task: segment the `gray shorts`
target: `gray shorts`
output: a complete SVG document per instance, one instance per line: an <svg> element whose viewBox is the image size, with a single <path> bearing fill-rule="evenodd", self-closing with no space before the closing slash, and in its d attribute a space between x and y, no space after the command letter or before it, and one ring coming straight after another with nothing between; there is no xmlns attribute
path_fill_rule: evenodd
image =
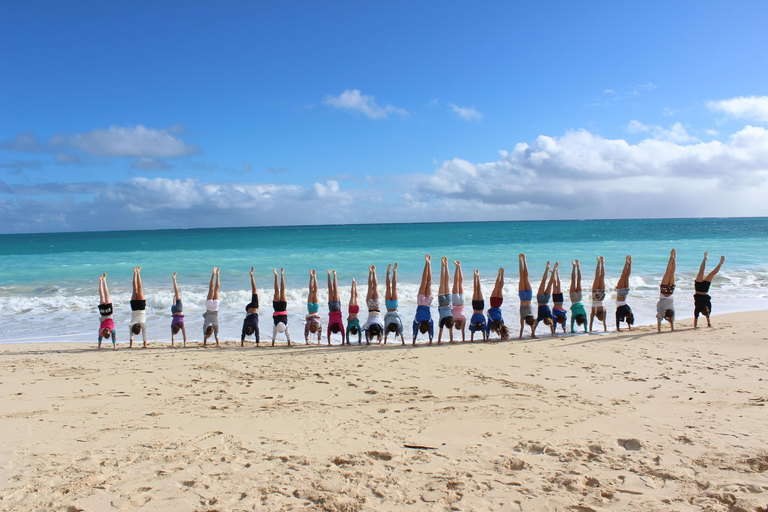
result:
<svg viewBox="0 0 768 512"><path fill-rule="evenodd" d="M530 304L520 305L520 315L521 319L523 319L529 316L536 318L535 317L534 310L532 305Z"/></svg>
<svg viewBox="0 0 768 512"><path fill-rule="evenodd" d="M578 291L580 292L570 292L570 299L571 303L581 302L582 298L582 292Z"/></svg>
<svg viewBox="0 0 768 512"><path fill-rule="evenodd" d="M451 305L451 294L441 294L439 295L438 296L438 306L441 307L450 307Z"/></svg>

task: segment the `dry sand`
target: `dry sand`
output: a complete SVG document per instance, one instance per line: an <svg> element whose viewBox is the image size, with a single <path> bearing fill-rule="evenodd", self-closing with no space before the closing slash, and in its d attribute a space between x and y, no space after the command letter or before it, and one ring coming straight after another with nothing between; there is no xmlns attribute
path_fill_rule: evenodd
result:
<svg viewBox="0 0 768 512"><path fill-rule="evenodd" d="M432 346L307 347L241 348L237 342L222 348L171 348L160 344L116 352L75 344L1 345L0 352L2 391L1 510L133 510L317 510L340 511L372 510L763 511L768 503L768 311L713 317L714 328L692 330L690 321L680 323L678 332L656 335L655 326L614 334Z"/></svg>

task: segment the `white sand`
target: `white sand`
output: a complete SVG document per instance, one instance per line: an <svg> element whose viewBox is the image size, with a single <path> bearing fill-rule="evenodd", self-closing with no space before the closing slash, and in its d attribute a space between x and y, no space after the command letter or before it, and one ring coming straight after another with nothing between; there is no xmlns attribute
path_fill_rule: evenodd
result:
<svg viewBox="0 0 768 512"><path fill-rule="evenodd" d="M96 352L90 344L0 345L2 442L0 454L0 510L129 510L382 510L757 511L768 507L768 311L713 317L714 328L691 330L691 321L680 322L678 332L655 335L655 326L615 334L433 346L308 347L240 348L238 341L220 349L150 347Z"/></svg>

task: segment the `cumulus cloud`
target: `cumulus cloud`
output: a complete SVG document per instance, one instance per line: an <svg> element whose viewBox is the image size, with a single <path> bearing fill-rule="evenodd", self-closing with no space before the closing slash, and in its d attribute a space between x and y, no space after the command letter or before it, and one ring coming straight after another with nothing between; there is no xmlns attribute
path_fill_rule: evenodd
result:
<svg viewBox="0 0 768 512"><path fill-rule="evenodd" d="M68 153L58 153L56 156L56 163L60 165L82 164L84 163L79 155L76 155Z"/></svg>
<svg viewBox="0 0 768 512"><path fill-rule="evenodd" d="M629 133L636 133L651 132L655 140L665 140L679 144L699 142L699 138L689 135L685 127L679 122L672 124L668 129L657 125L653 126L648 126L637 120L632 120L624 129Z"/></svg>
<svg viewBox="0 0 768 512"><path fill-rule="evenodd" d="M130 167L138 170L149 171L166 171L174 168L166 162L155 158L141 158L131 163Z"/></svg>
<svg viewBox="0 0 768 512"><path fill-rule="evenodd" d="M767 214L768 210L759 196L768 192L768 130L748 125L725 142L716 141L684 145L673 141L671 135L663 139L650 138L633 145L623 140L604 139L585 130L572 131L560 138L540 136L530 144L522 143L493 163L475 163L456 158L442 163L433 173L411 176L406 184L414 203L430 203L437 210L440 202L450 203L452 209L460 210L465 206L476 214L492 204L498 215L508 215L513 218L568 218L723 215Z"/></svg>
<svg viewBox="0 0 768 512"><path fill-rule="evenodd" d="M480 121L484 117L482 113L478 111L473 107L460 107L452 103L447 104L457 116L465 120L470 121Z"/></svg>
<svg viewBox="0 0 768 512"><path fill-rule="evenodd" d="M30 153L38 153L50 151L50 148L41 143L37 136L36 136L31 132L26 131L19 133L13 140L0 142L0 149Z"/></svg>
<svg viewBox="0 0 768 512"><path fill-rule="evenodd" d="M730 117L757 121L761 123L768 123L768 96L759 96L761 97L752 96L746 97L742 96L724 100L714 101L710 101L707 105L710 109L724 113Z"/></svg>
<svg viewBox="0 0 768 512"><path fill-rule="evenodd" d="M374 96L363 95L360 90L354 89L348 89L337 96L328 96L323 100L323 104L333 107L357 111L361 112L372 119L388 118L390 114L397 114L406 117L410 114L404 109L388 104L382 107L377 104Z"/></svg>
<svg viewBox="0 0 768 512"><path fill-rule="evenodd" d="M112 126L107 129L97 129L87 133L67 134L60 134L50 139L49 144L56 147L65 147L81 151L92 156L103 157L130 158L172 158L196 154L200 152L197 146L189 144L177 135L178 127L173 127L172 132L167 129L159 129L149 128L142 125L129 127Z"/></svg>

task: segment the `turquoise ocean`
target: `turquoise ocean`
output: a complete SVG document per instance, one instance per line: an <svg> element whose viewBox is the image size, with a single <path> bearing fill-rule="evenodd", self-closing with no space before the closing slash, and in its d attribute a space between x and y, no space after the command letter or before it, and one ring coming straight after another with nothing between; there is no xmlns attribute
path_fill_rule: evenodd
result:
<svg viewBox="0 0 768 512"><path fill-rule="evenodd" d="M202 317L212 266L221 267L220 339L238 340L245 306L250 300L249 268L253 265L261 300L262 341L271 336L273 268L285 267L290 331L294 340L303 338L309 271L318 270L322 316L327 319L326 269L336 269L345 313L352 277L358 281L363 321L368 265L376 264L382 300L386 265L398 261L400 307L408 336L416 304L416 295L426 253L433 255L433 294L437 294L440 256L462 261L468 305L472 292L472 269L480 270L486 305L498 267L506 268L504 319L516 335L519 328L517 254L527 253L534 294L547 260L560 262L562 283L567 295L572 260L578 258L582 265L584 291L590 290L597 256L605 256L607 288L614 289L627 254L634 256L629 300L639 325L654 323L658 288L671 248L678 250L675 300L678 319L693 316L693 282L705 250L709 252L709 271L724 254L727 260L712 286L713 314L768 309L768 218L703 219L661 219L435 223L233 228L0 235L0 342L95 342L98 328L98 274L107 273L119 343L128 342L132 269L141 264L148 314L148 341L170 341L170 309L173 298L171 275L175 270L184 302L188 337L193 341L202 340ZM613 292L606 300L611 312L609 327L613 329Z"/></svg>

